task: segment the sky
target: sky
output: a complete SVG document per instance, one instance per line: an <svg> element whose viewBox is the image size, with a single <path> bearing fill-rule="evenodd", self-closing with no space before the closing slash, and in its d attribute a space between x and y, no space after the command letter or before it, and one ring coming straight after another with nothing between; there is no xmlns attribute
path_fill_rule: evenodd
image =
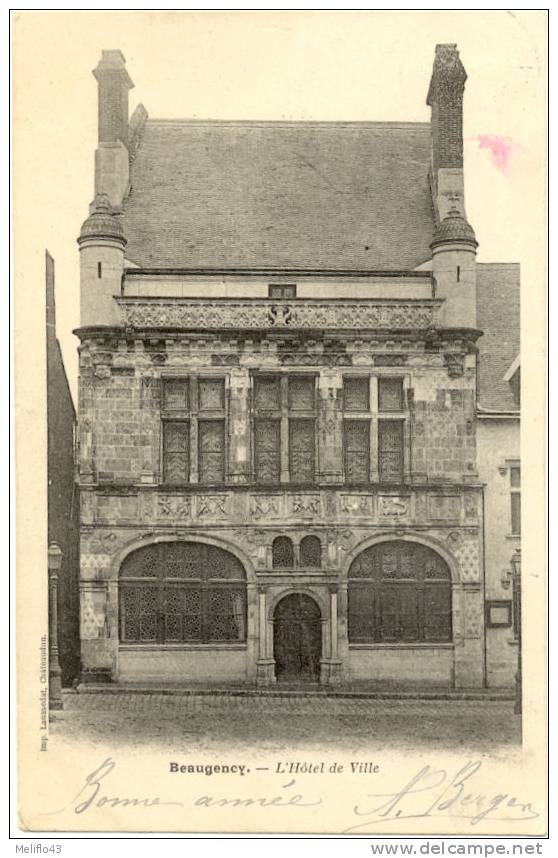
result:
<svg viewBox="0 0 558 858"><path fill-rule="evenodd" d="M456 42L468 74L464 111L466 209L479 241L478 261L521 262L523 285L540 279L546 226L544 209L546 61L545 15L540 12L166 12L49 12L21 12L13 15L14 221L16 268L16 340L30 335L37 344L44 335L44 251L48 248L56 264L57 329L74 398L77 390L77 339L71 331L79 325L79 258L76 238L93 196L94 160L97 130L97 85L91 73L104 49L122 49L135 87L130 94L130 112L141 101L152 118L189 118L287 120L428 121L430 111L425 103L436 43ZM31 372L45 350L23 356ZM523 324L536 323L535 305ZM533 292L523 292L524 308Z"/></svg>

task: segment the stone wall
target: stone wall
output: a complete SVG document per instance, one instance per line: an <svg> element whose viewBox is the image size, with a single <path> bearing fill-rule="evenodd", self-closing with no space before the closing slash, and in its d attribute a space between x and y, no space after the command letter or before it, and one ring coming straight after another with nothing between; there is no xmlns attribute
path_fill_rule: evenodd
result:
<svg viewBox="0 0 558 858"><path fill-rule="evenodd" d="M161 379L193 373L217 375L224 378L229 402L228 431L228 482L250 483L250 417L251 371L316 371L320 390L317 432L317 472L332 482L343 482L342 448L340 443L343 414L341 402L343 374L370 372L371 377L402 376L407 392L406 415L406 475L409 481L425 479L447 483L473 479L476 475L475 422L475 359L464 344L439 344L434 352L423 342L394 343L360 339L308 340L290 336L260 340L223 338L211 334L206 337L149 338L99 337L85 339L80 350L80 475L82 484L119 484L158 483L161 478Z"/></svg>

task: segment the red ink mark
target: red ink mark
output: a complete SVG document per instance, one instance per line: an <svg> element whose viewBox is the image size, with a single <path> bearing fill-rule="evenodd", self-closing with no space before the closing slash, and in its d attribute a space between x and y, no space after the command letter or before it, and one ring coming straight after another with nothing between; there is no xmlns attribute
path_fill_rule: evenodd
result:
<svg viewBox="0 0 558 858"><path fill-rule="evenodd" d="M506 176L508 173L509 163L512 152L516 147L511 138L498 136L479 134L476 138L481 149L488 149L490 152L491 160L495 167Z"/></svg>

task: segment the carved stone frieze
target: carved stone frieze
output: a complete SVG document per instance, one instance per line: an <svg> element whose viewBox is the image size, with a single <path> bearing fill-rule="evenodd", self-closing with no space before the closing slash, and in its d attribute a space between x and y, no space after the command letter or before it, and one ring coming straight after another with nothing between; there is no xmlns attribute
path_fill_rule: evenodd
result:
<svg viewBox="0 0 558 858"><path fill-rule="evenodd" d="M191 501L190 497L184 497L173 495L159 495L158 500L158 518L161 520L181 520L188 519L191 515Z"/></svg>
<svg viewBox="0 0 558 858"><path fill-rule="evenodd" d="M345 513L349 513L353 515L370 517L372 514L372 497L369 495L343 495L341 501L341 510Z"/></svg>
<svg viewBox="0 0 558 858"><path fill-rule="evenodd" d="M258 520L264 519L268 517L277 517L280 513L280 497L272 495L255 495L251 497L250 509L250 513L253 519Z"/></svg>
<svg viewBox="0 0 558 858"><path fill-rule="evenodd" d="M311 494L306 495L294 495L291 500L292 513L295 515L301 515L306 516L319 515L320 511L320 498L319 494Z"/></svg>
<svg viewBox="0 0 558 858"><path fill-rule="evenodd" d="M280 302L272 304L263 300L229 301L223 305L190 299L176 300L121 299L119 303L125 325L137 328L147 327L221 329L225 328L264 329L272 328L355 329L371 328L390 329L431 328L437 322L437 305L429 301L398 302L394 304L371 301L344 301Z"/></svg>
<svg viewBox="0 0 558 858"><path fill-rule="evenodd" d="M227 516L227 506L228 496L225 494L217 494L213 495L199 495L196 499L196 514L198 518L221 518Z"/></svg>
<svg viewBox="0 0 558 858"><path fill-rule="evenodd" d="M410 511L410 498L391 495L380 495L378 499L378 512L381 517L392 520L396 520L408 516Z"/></svg>

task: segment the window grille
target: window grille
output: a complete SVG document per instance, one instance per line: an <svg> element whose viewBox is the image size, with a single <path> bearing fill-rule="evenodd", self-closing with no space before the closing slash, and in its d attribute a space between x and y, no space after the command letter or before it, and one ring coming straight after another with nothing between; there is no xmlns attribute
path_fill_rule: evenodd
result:
<svg viewBox="0 0 558 858"><path fill-rule="evenodd" d="M303 567L314 567L319 568L321 565L321 543L319 538L312 535L308 535L301 540L299 548L300 566Z"/></svg>
<svg viewBox="0 0 558 858"><path fill-rule="evenodd" d="M402 379L392 378L380 378L378 381L378 410L381 412L400 411L404 408L403 401L403 383Z"/></svg>
<svg viewBox="0 0 558 858"><path fill-rule="evenodd" d="M275 538L272 544L272 564L273 568L293 569L294 564L294 550L292 541L288 537L280 536Z"/></svg>
<svg viewBox="0 0 558 858"><path fill-rule="evenodd" d="M299 482L313 482L315 478L315 456L316 388L314 375L258 375L254 376L253 415L254 455L255 478L258 483Z"/></svg>
<svg viewBox="0 0 558 858"><path fill-rule="evenodd" d="M343 391L344 395L343 407L345 412L352 411L369 412L370 398L369 392L370 384L369 377L364 378L348 378L344 379Z"/></svg>
<svg viewBox="0 0 558 858"><path fill-rule="evenodd" d="M183 421L165 421L163 425L163 477L165 483L174 484L186 483L189 479L190 447L189 434L190 436L189 420Z"/></svg>
<svg viewBox="0 0 558 858"><path fill-rule="evenodd" d="M370 473L370 452L369 447L370 425L369 420L344 420L344 442L345 476L347 482L360 483L365 483L369 481Z"/></svg>
<svg viewBox="0 0 558 858"><path fill-rule="evenodd" d="M188 542L176 542L144 547L127 556L121 567L119 584L120 638L123 643L150 644L241 642L246 640L246 591L245 572L240 562L229 552L211 545Z"/></svg>
<svg viewBox="0 0 558 858"><path fill-rule="evenodd" d="M403 475L403 421L387 420L381 419L378 424L378 459L380 480L395 481L401 480Z"/></svg>
<svg viewBox="0 0 558 858"><path fill-rule="evenodd" d="M442 558L426 546L394 540L367 549L353 561L349 571L348 592L348 630L350 643L403 643L423 642L440 643L452 641L451 602L451 578L448 566Z"/></svg>
<svg viewBox="0 0 558 858"><path fill-rule="evenodd" d="M177 484L196 482L203 484L217 484L225 481L226 444L225 421L225 386L223 378L198 378L193 376L189 378L165 378L162 382L162 475L164 483ZM197 456L192 454L192 444L196 445L197 438Z"/></svg>

